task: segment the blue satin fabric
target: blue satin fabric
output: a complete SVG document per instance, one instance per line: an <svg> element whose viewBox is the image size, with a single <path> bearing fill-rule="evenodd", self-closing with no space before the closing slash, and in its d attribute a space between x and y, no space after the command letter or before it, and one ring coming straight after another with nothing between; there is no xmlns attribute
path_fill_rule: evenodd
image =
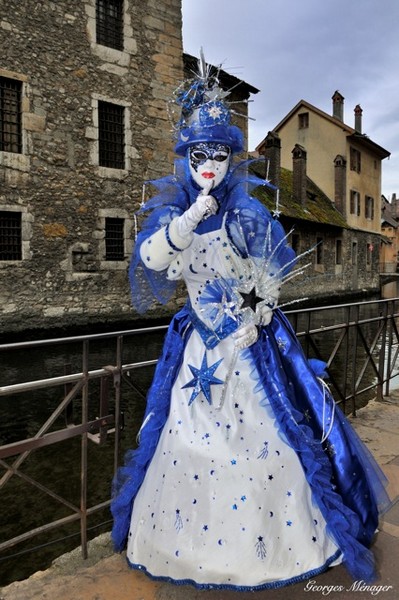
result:
<svg viewBox="0 0 399 600"><path fill-rule="evenodd" d="M373 555L368 548L378 524L378 514L387 508L389 501L384 489L386 478L337 406L333 427L325 444L321 443L323 432L323 407L326 391L317 376L323 364L307 360L288 321L281 311L277 309L270 325L261 329L258 341L244 352L253 365L254 388L264 391L262 404L271 417L275 419L281 436L296 452L312 491L312 496L326 520L328 531L342 552L344 564L355 579L370 582L375 578ZM148 394L145 418L146 423L142 430L139 448L127 453L124 466L120 468L114 481L111 508L114 519L112 537L116 551L121 551L126 543L133 503L155 451L162 430L168 417L171 389L181 364L186 341L194 329L188 309L184 308L173 319L167 333L163 353L158 363L152 385ZM327 397L329 404L334 400Z"/></svg>
<svg viewBox="0 0 399 600"><path fill-rule="evenodd" d="M385 490L386 478L339 408L335 406L335 416L331 431L325 443L321 443L325 426L323 428L323 414L325 403L332 407L333 399L318 379L311 361L306 360L299 342L288 321L281 311L277 310L270 325L262 330L258 342L247 350L247 355L254 365L254 379L258 381L257 389L264 389L264 406L276 418L280 434L296 452L312 491L312 497L320 509L327 523L328 531L343 553L343 561L353 578L370 582L375 578L373 554L368 549L378 524L378 515L388 507L390 502Z"/></svg>
<svg viewBox="0 0 399 600"><path fill-rule="evenodd" d="M162 354L159 359L156 367L153 381L147 396L147 403L138 448L127 452L124 459L124 465L118 469L112 484L111 512L113 517L112 539L116 551L122 551L126 544L134 499L143 481L148 467L152 459L162 431L169 413L171 390L176 377L181 365L185 343L193 331L187 310L183 309L173 318L166 335Z"/></svg>

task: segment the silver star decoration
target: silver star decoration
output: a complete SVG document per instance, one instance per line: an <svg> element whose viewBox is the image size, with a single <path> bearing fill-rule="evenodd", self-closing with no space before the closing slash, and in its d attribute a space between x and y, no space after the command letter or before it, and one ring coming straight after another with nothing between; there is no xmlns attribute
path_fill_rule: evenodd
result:
<svg viewBox="0 0 399 600"><path fill-rule="evenodd" d="M219 99L223 99L229 95L229 92L223 91L221 87L216 86L211 89L206 91L204 95L205 99L206 99L210 101L215 101Z"/></svg>
<svg viewBox="0 0 399 600"><path fill-rule="evenodd" d="M288 343L281 338L278 338L277 340L277 344L279 348L285 350L287 344Z"/></svg>
<svg viewBox="0 0 399 600"><path fill-rule="evenodd" d="M334 456L336 452L335 449L334 445L330 443L327 443L325 451L330 457Z"/></svg>
<svg viewBox="0 0 399 600"><path fill-rule="evenodd" d="M311 421L311 417L310 413L308 409L307 408L304 412L304 417L307 422L310 422Z"/></svg>
<svg viewBox="0 0 399 600"><path fill-rule="evenodd" d="M216 316L212 320L215 325L225 315L236 321L237 319L235 314L236 303L233 301L228 301L226 292L224 289L222 297L220 302L212 302L207 305L214 307L218 309Z"/></svg>
<svg viewBox="0 0 399 600"><path fill-rule="evenodd" d="M220 107L212 106L214 107L210 108L209 113L210 116L215 119L219 117L221 115L221 111L222 112Z"/></svg>

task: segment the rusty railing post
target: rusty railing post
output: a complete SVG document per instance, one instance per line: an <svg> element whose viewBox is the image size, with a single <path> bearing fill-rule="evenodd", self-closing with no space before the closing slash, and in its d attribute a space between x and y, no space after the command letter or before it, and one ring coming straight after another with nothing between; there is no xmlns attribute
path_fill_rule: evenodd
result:
<svg viewBox="0 0 399 600"><path fill-rule="evenodd" d="M378 382L376 388L376 398L379 402L383 401L383 391L385 375L386 353L387 324L387 320L389 300L388 302L383 303L382 308L383 312L381 316L383 320L383 324L381 332L381 336L379 356L378 373Z"/></svg>
<svg viewBox="0 0 399 600"><path fill-rule="evenodd" d="M87 537L87 507L88 455L88 435L86 430L81 437L81 493L80 504L81 516L80 520L81 526L81 542L82 558L86 560L88 556ZM84 385L82 391L82 425L87 425L88 421L88 403L89 395L88 393L89 379L88 373L89 369L89 340L83 340L83 353L82 368L84 381Z"/></svg>

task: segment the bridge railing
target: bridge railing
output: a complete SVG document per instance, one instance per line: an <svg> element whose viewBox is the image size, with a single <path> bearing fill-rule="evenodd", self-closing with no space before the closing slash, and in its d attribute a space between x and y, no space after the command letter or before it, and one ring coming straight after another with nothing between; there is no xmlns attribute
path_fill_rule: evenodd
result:
<svg viewBox="0 0 399 600"><path fill-rule="evenodd" d="M0 437L0 457L2 506L15 502L15 493L30 495L33 490L61 508L37 524L22 531L19 524L8 538L0 543L0 572L3 553L15 546L26 543L38 536L78 523L83 557L87 557L88 520L110 506L109 492L113 475L126 448L133 445L134 433L140 427L140 419L136 414L144 411L146 392L156 360L131 360L141 343L145 347L150 335L164 336L166 325L106 333L0 345L0 357L24 357L16 376L0 388L0 405L4 414L5 406L17 406L29 398L29 411L21 408L17 415L46 406L45 418L31 417L26 427L28 433L16 439L11 428L4 443ZM391 384L398 372L399 335L398 330L399 298L393 299L286 311L307 356L326 361L329 374L329 384L336 401L347 414L356 415L356 410L374 396L380 401L389 394ZM63 375L24 380L25 366L28 359L51 348L53 354L58 350L64 355L72 345L79 356L80 369L75 369L66 361ZM61 491L51 480L43 482L43 472L54 467L53 461L62 462L57 456L68 456L65 478L80 470L79 484L61 486ZM102 492L93 489L90 476L101 473ZM98 342L107 346L106 363L103 355L92 350ZM151 371L143 384L138 375ZM74 451L69 455L65 444L74 445ZM93 454L92 447L96 447L94 464L88 463ZM122 428L124 419L129 422L125 434ZM58 455L56 449L61 447L63 451ZM40 458L46 452L46 459ZM17 479L18 486L12 486Z"/></svg>

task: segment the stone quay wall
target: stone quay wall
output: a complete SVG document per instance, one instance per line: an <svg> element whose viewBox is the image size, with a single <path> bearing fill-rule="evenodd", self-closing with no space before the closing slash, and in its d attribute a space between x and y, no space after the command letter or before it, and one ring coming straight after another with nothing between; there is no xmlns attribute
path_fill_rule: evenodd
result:
<svg viewBox="0 0 399 600"><path fill-rule="evenodd" d="M339 229L329 226L311 223L307 225L304 221L293 230L300 235L300 244L296 251L298 256L304 253L293 267L293 270L299 269L304 271L282 286L281 293L281 303L300 301L302 305L313 306L365 300L378 296L380 292L379 259L380 236L376 233L347 229ZM340 258L337 260L337 239L341 242ZM319 239L324 240L319 254L316 247ZM298 308L294 305L287 306L287 310ZM290 230L290 226L285 226L286 231ZM322 260L318 265L318 258Z"/></svg>

